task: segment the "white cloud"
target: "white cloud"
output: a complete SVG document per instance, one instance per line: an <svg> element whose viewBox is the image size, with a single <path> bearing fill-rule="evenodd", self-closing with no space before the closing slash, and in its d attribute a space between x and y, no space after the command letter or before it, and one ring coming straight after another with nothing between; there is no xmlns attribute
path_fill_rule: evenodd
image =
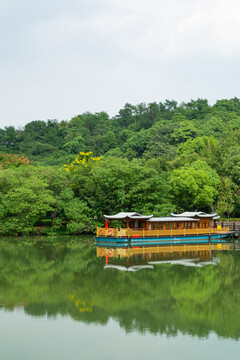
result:
<svg viewBox="0 0 240 360"><path fill-rule="evenodd" d="M112 31L109 35L112 39L117 38L118 42L123 49L135 52L139 57L145 53L150 55L146 58L150 60L155 57L158 60L169 60L176 58L205 53L212 54L216 54L220 56L230 56L239 55L240 49L240 41L239 37L240 29L240 5L239 1L234 0L226 1L219 0L199 1L158 1L152 0L147 2L139 0L125 1L121 3L115 0L109 0L108 3L113 5L107 16L107 23L105 18L100 15L102 20L98 29L99 32L104 31L106 34L106 24L110 23ZM120 10L123 10L123 6L127 11L128 15L124 14L122 17ZM124 15L125 22L122 21ZM94 22L95 26L98 22ZM120 13L119 17L116 15Z"/></svg>
<svg viewBox="0 0 240 360"><path fill-rule="evenodd" d="M169 97L181 100L199 97L207 97L213 100L217 97L238 96L238 85L240 45L239 35L240 31L240 2L233 0L143 0L69 0L35 1L39 7L35 10L32 4L34 0L24 0L20 3L16 0L3 0L4 4L5 18L4 28L0 33L0 44L4 50L2 54L0 72L1 77L0 92L3 104L0 110L0 119L12 122L21 118L23 123L34 119L59 118L68 118L83 111L98 111L105 110L113 113L126 102L159 101ZM19 5L7 9L8 3Z"/></svg>
<svg viewBox="0 0 240 360"><path fill-rule="evenodd" d="M205 54L229 57L240 54L240 42L239 38L240 26L239 18L240 8L240 2L233 0L227 1L217 0L201 1L151 0L147 1L137 0L104 0L104 8L87 17L83 18L77 14L62 15L50 21L39 23L37 27L37 41L42 41L54 49L62 44L67 47L71 46L79 48L84 45L86 52L97 43L102 45L102 50L110 48L123 54L129 54L147 62L170 61L180 58Z"/></svg>

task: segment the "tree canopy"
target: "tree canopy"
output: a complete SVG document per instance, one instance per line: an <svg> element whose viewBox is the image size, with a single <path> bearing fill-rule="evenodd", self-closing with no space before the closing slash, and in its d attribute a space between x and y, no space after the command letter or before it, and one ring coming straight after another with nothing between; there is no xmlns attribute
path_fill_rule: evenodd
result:
<svg viewBox="0 0 240 360"><path fill-rule="evenodd" d="M217 210L221 216L240 217L239 181L240 167L240 102L238 98L218 100L212 107L206 99L199 99L179 104L172 99L165 102L133 105L128 103L112 118L105 112L92 113L88 112L76 116L69 121L47 120L49 121L35 120L25 125L24 129L17 129L12 126L0 129L0 186L2 190L0 206L5 209L2 214L2 221L6 224L14 223L2 229L3 233L29 231L35 227L44 229L45 223L51 224L51 231L68 232L92 231L104 213L110 213L131 210L142 212L150 212L157 215L167 215L172 211L199 209L208 211ZM25 212L18 209L20 204L30 211L29 205L35 207L38 202L46 204L43 210L34 212L30 220L23 219ZM22 230L14 222L22 223ZM34 183L38 185L39 193L34 187Z"/></svg>

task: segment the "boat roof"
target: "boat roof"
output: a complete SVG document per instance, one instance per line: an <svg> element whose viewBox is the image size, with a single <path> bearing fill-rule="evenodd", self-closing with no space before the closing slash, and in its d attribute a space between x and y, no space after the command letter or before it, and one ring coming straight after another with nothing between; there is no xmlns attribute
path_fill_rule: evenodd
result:
<svg viewBox="0 0 240 360"><path fill-rule="evenodd" d="M113 215L104 215L105 218L111 220L123 220L129 218L127 219L138 220L143 220L143 219L147 220L154 216L152 215L142 215L136 212L120 212L120 213Z"/></svg>
<svg viewBox="0 0 240 360"><path fill-rule="evenodd" d="M195 219L186 217L153 217L148 220L150 222L177 222L179 221L184 222L191 221L195 222L200 220L199 219Z"/></svg>
<svg viewBox="0 0 240 360"><path fill-rule="evenodd" d="M136 212L120 212L120 213L113 215L104 215L105 218L111 220L123 220L127 219L136 220L147 220L150 222L170 222L183 221L181 222L188 221L196 221L200 220L197 218L213 218L211 219L216 220L221 216L217 216L217 213L212 214L208 214L204 212L184 212L181 214L177 214L171 213L171 217L153 217L153 215L143 215Z"/></svg>
<svg viewBox="0 0 240 360"><path fill-rule="evenodd" d="M208 214L204 212L184 212L180 214L176 214L172 213L170 214L174 217L187 217L192 218L198 216L196 217L205 218L213 218L218 215L216 214L218 213Z"/></svg>

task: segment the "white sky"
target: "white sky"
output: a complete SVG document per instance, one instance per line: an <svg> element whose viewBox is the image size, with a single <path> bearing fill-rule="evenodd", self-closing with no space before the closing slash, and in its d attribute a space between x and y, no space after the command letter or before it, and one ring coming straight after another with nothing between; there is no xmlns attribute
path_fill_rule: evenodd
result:
<svg viewBox="0 0 240 360"><path fill-rule="evenodd" d="M12 125L18 128L33 120L62 119L69 120L74 116L86 111L95 112L106 111L111 115L115 115L128 102L133 104L165 101L165 99L174 99L180 102L199 98L206 98L212 103L222 98L240 97L239 89L240 77L240 0L44 0L0 0L0 127Z"/></svg>

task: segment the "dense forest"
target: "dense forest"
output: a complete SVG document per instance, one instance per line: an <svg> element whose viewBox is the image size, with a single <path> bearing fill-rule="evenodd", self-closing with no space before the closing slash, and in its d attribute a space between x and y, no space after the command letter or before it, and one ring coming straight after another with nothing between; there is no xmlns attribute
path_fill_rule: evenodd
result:
<svg viewBox="0 0 240 360"><path fill-rule="evenodd" d="M122 211L135 211L157 215L166 216L172 211L195 210L216 211L224 218L236 218L240 216L240 99L236 98L228 100L220 100L211 106L205 98L179 104L174 100L156 103L134 105L126 104L115 117L110 117L106 112L81 114L68 121L49 120L45 122L40 120L29 122L22 130L9 125L0 131L0 234L24 234L36 232L51 234L60 233L74 234L94 231L95 227L103 223L103 214L110 214Z"/></svg>

